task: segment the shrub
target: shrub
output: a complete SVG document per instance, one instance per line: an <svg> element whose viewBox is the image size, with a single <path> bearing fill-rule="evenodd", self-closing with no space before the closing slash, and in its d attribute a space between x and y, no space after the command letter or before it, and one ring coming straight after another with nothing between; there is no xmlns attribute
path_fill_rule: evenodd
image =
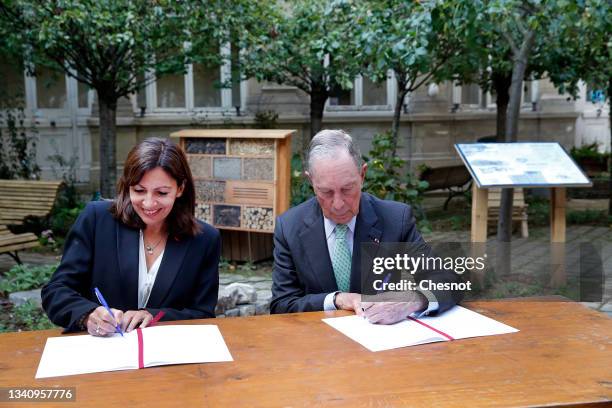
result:
<svg viewBox="0 0 612 408"><path fill-rule="evenodd" d="M12 332L26 330L43 330L57 327L51 322L43 311L35 304L28 300L27 302L19 306L5 305L0 316L0 333L5 332Z"/></svg>
<svg viewBox="0 0 612 408"><path fill-rule="evenodd" d="M40 173L40 169L36 162L36 143L37 139L36 130L33 125L29 129L25 127L25 113L22 99L17 96L10 96L0 92L0 179L37 179Z"/></svg>
<svg viewBox="0 0 612 408"><path fill-rule="evenodd" d="M50 278L59 264L34 266L23 264L13 266L8 272L4 274L4 279L0 280L0 292L5 295L14 292L29 290L42 287Z"/></svg>
<svg viewBox="0 0 612 408"><path fill-rule="evenodd" d="M291 206L295 206L305 201L314 196L314 193L311 186L304 173L304 168L301 156L297 153L292 155L291 164Z"/></svg>
<svg viewBox="0 0 612 408"><path fill-rule="evenodd" d="M609 220L606 217L607 211L600 210L596 210L586 209L588 210L576 211L569 211L566 218L568 224L576 224L601 225L606 226Z"/></svg>
<svg viewBox="0 0 612 408"><path fill-rule="evenodd" d="M17 330L44 330L54 328L56 327L48 318L46 314L36 305L29 301L28 301L22 305L14 307L12 313L15 325Z"/></svg>
<svg viewBox="0 0 612 408"><path fill-rule="evenodd" d="M61 237L65 237L76 220L81 211L85 208L85 203L80 202L76 207L72 208L58 207L54 208L49 221L49 226L53 232L55 236Z"/></svg>
<svg viewBox="0 0 612 408"><path fill-rule="evenodd" d="M528 205L527 209L528 217L528 221L530 226L548 226L550 222L550 201L546 198L530 195L526 197L526 201Z"/></svg>
<svg viewBox="0 0 612 408"><path fill-rule="evenodd" d="M598 162L602 163L606 163L609 153L600 153L598 149L598 145L599 144L595 143L584 145L578 148L574 146L570 151L571 156L577 161L579 162L585 159L591 159Z"/></svg>
<svg viewBox="0 0 612 408"><path fill-rule="evenodd" d="M369 153L364 158L368 166L364 186L364 190L382 199L393 200L409 204L414 208L417 218L424 219L425 215L421 208L422 194L428 186L427 182L420 180L409 171L404 171L405 161L398 157L391 155L393 145L391 132L387 131L376 135L373 140L373 146Z"/></svg>

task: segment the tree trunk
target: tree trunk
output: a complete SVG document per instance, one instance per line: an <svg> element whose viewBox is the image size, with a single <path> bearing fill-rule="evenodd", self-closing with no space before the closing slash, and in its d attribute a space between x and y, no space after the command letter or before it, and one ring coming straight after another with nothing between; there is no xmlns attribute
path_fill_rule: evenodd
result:
<svg viewBox="0 0 612 408"><path fill-rule="evenodd" d="M512 80L512 73L493 72L492 77L492 86L495 91L496 95L496 141L501 143L505 141L505 136L507 116L507 111L509 99L509 90Z"/></svg>
<svg viewBox="0 0 612 408"><path fill-rule="evenodd" d="M99 107L99 136L100 176L100 193L103 198L114 198L117 178L116 171L116 117L117 99L106 100L98 91Z"/></svg>
<svg viewBox="0 0 612 408"><path fill-rule="evenodd" d="M321 130L322 126L322 120L325 106L328 96L328 92L323 89L313 89L310 95L310 140Z"/></svg>
<svg viewBox="0 0 612 408"><path fill-rule="evenodd" d="M535 32L531 30L526 33L518 55L513 55L512 83L511 82L506 128L506 141L513 142L517 141L518 123L520 112L523 81L527 67L528 59L534 44L535 36Z"/></svg>
<svg viewBox="0 0 612 408"><path fill-rule="evenodd" d="M406 87L406 83L403 79L403 75L397 74L397 94L395 103L393 119L392 124L392 144L391 157L395 157L397 149L399 137L399 132L400 120L404 99L407 93ZM407 147L410 149L410 146ZM409 156L410 158L410 151Z"/></svg>
<svg viewBox="0 0 612 408"><path fill-rule="evenodd" d="M506 73L493 74L493 85L497 94L497 126L495 133L497 141L501 143L506 141L506 131L508 124L508 108L510 100L510 89L512 86L512 72ZM512 238L512 201L514 194L514 189L503 189L500 205L499 217L497 221L497 240L500 242L509 242ZM510 201L510 214L504 217L503 205L504 195L509 193L510 197L505 199ZM507 265L507 259L503 256L505 248L501 248L502 252L498 251L501 262L497 269L503 273L503 268L501 264Z"/></svg>
<svg viewBox="0 0 612 408"><path fill-rule="evenodd" d="M512 82L511 82L507 116L505 138L506 142L516 142L517 138L519 117L520 113L522 89L529 56L533 47L535 36L534 30L529 30L525 35L518 54L513 54ZM511 242L512 226L513 189L502 189L498 226L497 235L497 240L501 242Z"/></svg>
<svg viewBox="0 0 612 408"><path fill-rule="evenodd" d="M512 71L508 72L494 72L492 75L492 86L496 93L496 140L499 144L505 142L507 115L507 110L509 102L509 92L512 82ZM495 262L495 269L498 276L503 277L509 275L511 268L511 253L509 245L503 240L499 239L500 224L498 219L498 237Z"/></svg>

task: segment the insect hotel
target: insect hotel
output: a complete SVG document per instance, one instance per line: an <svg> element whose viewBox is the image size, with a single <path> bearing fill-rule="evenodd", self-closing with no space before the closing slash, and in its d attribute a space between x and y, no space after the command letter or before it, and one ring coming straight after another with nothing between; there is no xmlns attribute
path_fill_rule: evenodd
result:
<svg viewBox="0 0 612 408"><path fill-rule="evenodd" d="M188 129L172 133L171 137L176 139L186 153L194 179L196 194L196 217L212 225L221 231L223 243L222 256L227 259L241 261L256 261L268 258L272 255L272 237L276 217L288 209L290 201L290 178L291 136L295 130L225 129Z"/></svg>

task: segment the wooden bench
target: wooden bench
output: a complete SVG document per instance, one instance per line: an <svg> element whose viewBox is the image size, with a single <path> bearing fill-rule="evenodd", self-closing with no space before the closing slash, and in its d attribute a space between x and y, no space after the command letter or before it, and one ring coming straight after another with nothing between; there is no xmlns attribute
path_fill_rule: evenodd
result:
<svg viewBox="0 0 612 408"><path fill-rule="evenodd" d="M522 188L514 188L512 217L513 225L515 222L520 223L521 231L521 237L526 238L529 236L528 231L528 224L527 205L524 199L524 192ZM490 188L488 191L488 223L489 229L495 230L499 216L501 197L501 188Z"/></svg>
<svg viewBox="0 0 612 408"><path fill-rule="evenodd" d="M7 225L22 225L27 217L45 217L52 211L62 181L1 180L0 181L0 254L6 253L12 257L17 263L21 263L17 251L33 247L39 245L38 237L32 233L15 234L8 229Z"/></svg>
<svg viewBox="0 0 612 408"><path fill-rule="evenodd" d="M456 166L451 166L435 168L427 168L420 174L420 180L427 181L429 185L426 191L439 190L441 189L448 190L449 195L444 204L443 208L446 210L451 199L456 196L463 195L470 190L471 176L464 165L460 165Z"/></svg>
<svg viewBox="0 0 612 408"><path fill-rule="evenodd" d="M20 180L0 180L0 225L22 225L25 219L30 216L37 217L45 217L51 212L57 196L58 191L63 182L61 181L42 181Z"/></svg>
<svg viewBox="0 0 612 408"><path fill-rule="evenodd" d="M4 225L0 225L0 254L5 253L9 255L20 265L21 261L18 255L17 251L38 246L39 244L38 238L35 234L31 233L14 234L8 230L8 228Z"/></svg>

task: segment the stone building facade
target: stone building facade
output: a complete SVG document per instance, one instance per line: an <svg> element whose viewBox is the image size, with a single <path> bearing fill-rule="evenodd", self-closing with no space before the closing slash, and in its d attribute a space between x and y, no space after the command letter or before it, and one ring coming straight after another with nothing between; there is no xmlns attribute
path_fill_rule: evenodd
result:
<svg viewBox="0 0 612 408"><path fill-rule="evenodd" d="M256 113L270 111L278 114L277 127L298 130L298 137L293 138L293 151L303 150L309 135L308 97L297 88L248 80L237 83L230 89L221 89L215 85L230 75L229 67L221 67L217 72L190 65L187 73L163 78L150 84L142 93L120 101L117 114L117 161L122 163L129 149L140 140L151 136L168 137L172 131L192 127L253 127ZM29 76L7 63L0 63L0 76L5 77L4 86L23 92L28 120L34 122L38 131L37 158L44 179L57 178L57 171L49 156L59 153L67 160L75 157L77 179L93 191L97 188L99 169L98 139L99 129L95 93L68 76L60 76L41 70L36 78ZM495 105L491 95L481 92L477 86L443 83L422 88L407 98L401 118L399 154L414 166L424 163L433 168L460 162L453 145L495 134ZM581 89L581 98L575 101L559 93L547 80L526 82L519 128L520 140L539 141L557 141L567 148L597 142L602 150L610 150L607 107L588 102L586 88ZM378 86L365 78L356 78L353 90L329 99L322 125L328 128L343 128L356 137L364 154L368 152L374 134L390 129L396 90L394 79Z"/></svg>

